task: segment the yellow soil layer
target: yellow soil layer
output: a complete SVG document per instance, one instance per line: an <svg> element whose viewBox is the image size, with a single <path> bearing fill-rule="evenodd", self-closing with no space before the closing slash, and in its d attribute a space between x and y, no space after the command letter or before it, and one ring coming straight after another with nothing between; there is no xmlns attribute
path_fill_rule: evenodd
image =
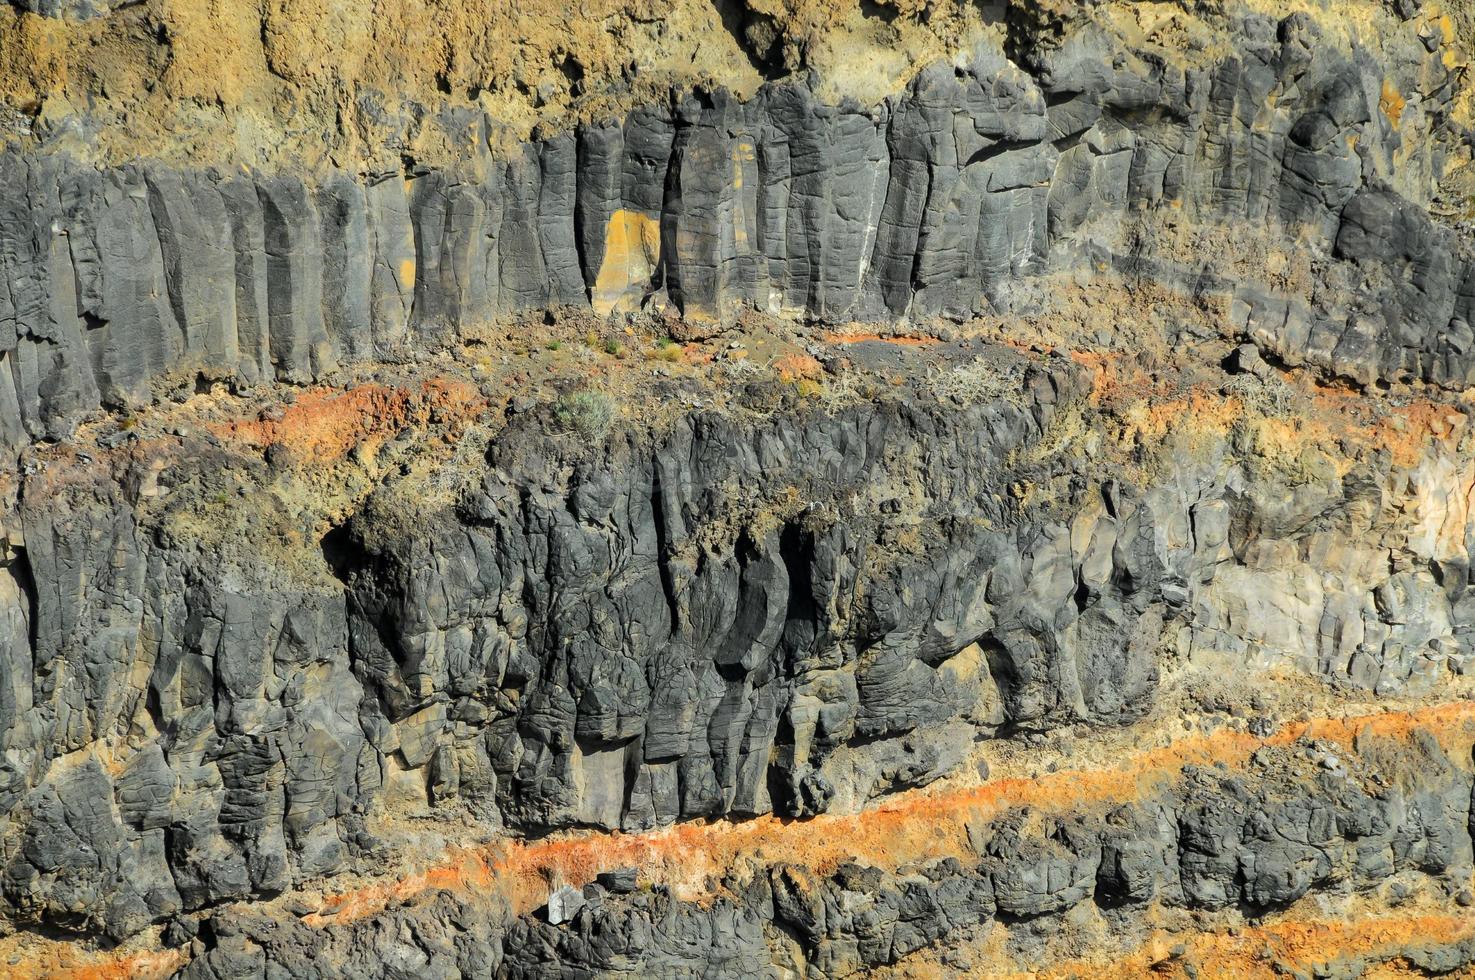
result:
<svg viewBox="0 0 1475 980"><path fill-rule="evenodd" d="M185 964L187 957L182 950L163 950L118 956L82 951L64 944L46 945L33 959L8 965L0 964L0 970L9 971L4 974L16 980L163 980Z"/></svg>
<svg viewBox="0 0 1475 980"><path fill-rule="evenodd" d="M519 3L466 3L459 0L142 0L80 24L39 17L0 3L0 116L29 117L45 130L86 112L103 124L98 139L78 140L75 150L115 162L138 156L259 166L302 159L348 166L379 158L405 102L483 111L507 132L491 134L493 141L527 138L540 124L561 128L578 119L620 114L633 105L665 102L668 87L722 86L748 96L764 81L754 58L785 71L810 66L850 94L872 102L898 89L924 64L969 50L988 30L978 6L880 0L876 5L842 0L526 0ZM463 139L448 141L412 126L409 152L425 163L464 158L478 137L469 125Z"/></svg>
<svg viewBox="0 0 1475 980"><path fill-rule="evenodd" d="M1005 32L997 17L1005 4L955 4L910 0L533 0L517 3L468 3L452 0L135 0L100 18L78 23L43 18L0 4L0 134L32 126L41 133L63 132L67 121L83 115L98 123L96 135L70 137L73 151L115 163L139 156L252 167L301 162L355 166L399 161L384 140L407 129L406 150L423 163L465 158L483 136L473 124L450 137L409 121L406 104L480 111L492 120L494 145L525 138L538 129L622 113L634 105L665 101L668 88L725 87L746 97L770 74L816 72L823 96L873 103L900 90L924 64L967 56L980 42L1000 48ZM1069 0L1007 0L1021 19L1043 25L1089 17L1157 58L1176 63L1219 58L1234 50L1236 40L1223 19L1195 5L1120 0L1093 6ZM1277 18L1296 8L1313 15L1333 42L1380 49L1382 36L1404 27L1375 0L1245 0ZM1468 43L1467 0L1450 0L1453 21L1431 2L1415 26L1439 28L1456 49ZM1397 125L1404 98L1392 87L1383 93L1382 111Z"/></svg>
<svg viewBox="0 0 1475 980"><path fill-rule="evenodd" d="M1360 959L1372 966L1363 978L1426 976L1409 968L1400 955L1411 946L1422 944L1451 944L1475 937L1475 915L1410 914L1375 918L1356 922L1287 920L1266 926L1196 934L1160 933L1133 953L1109 963L1087 961L1064 964L1022 975L1051 980L1088 976L1101 980L1123 980L1145 976L1190 977L1189 967L1200 977L1270 977L1282 974L1276 967L1307 971L1340 958ZM1473 973L1468 969L1447 976L1469 977Z"/></svg>

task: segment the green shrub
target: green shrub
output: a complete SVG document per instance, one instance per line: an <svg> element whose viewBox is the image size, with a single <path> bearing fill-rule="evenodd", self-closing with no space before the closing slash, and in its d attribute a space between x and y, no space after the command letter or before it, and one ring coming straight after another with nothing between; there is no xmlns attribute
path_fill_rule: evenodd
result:
<svg viewBox="0 0 1475 980"><path fill-rule="evenodd" d="M805 399L811 399L816 398L824 393L824 386L819 382L809 379L799 379L795 384L795 388L799 396Z"/></svg>
<svg viewBox="0 0 1475 980"><path fill-rule="evenodd" d="M553 405L554 422L564 431L573 431L588 439L600 438L607 432L613 416L613 404L608 396L600 392L589 390L582 390L561 395Z"/></svg>

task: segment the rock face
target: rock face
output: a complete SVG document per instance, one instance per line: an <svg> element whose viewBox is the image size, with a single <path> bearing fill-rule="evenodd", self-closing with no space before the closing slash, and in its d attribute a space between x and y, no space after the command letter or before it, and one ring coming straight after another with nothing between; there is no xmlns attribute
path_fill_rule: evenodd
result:
<svg viewBox="0 0 1475 980"><path fill-rule="evenodd" d="M739 97L718 86L686 87L509 145L492 113L404 104L402 115L466 151L430 165L387 140L388 166L221 167L151 159L100 167L58 125L0 151L0 441L12 463L0 483L0 955L84 957L83 942L128 943L128 970L187 976L845 976L888 969L1241 972L1265 959L1225 931L1404 918L1279 963L1289 973L1398 962L1436 973L1475 963L1475 931L1439 916L1471 896L1475 477L1471 246L1445 179L1471 157L1454 22L1408 3L1339 23L1310 15L1117 2L1075 12L1017 5L953 59L920 65L900 91L863 102L794 72ZM39 4L26 30L110 32L133 5ZM718 5L772 76L793 45L769 11ZM1183 935L1185 952L1157 956L1150 929ZM919 13L896 3L865 14L884 23Z"/></svg>
<svg viewBox="0 0 1475 980"><path fill-rule="evenodd" d="M1292 488L1255 469L1228 444L1175 463L1162 480L1137 486L1066 452L1040 456L1049 438L1089 409L1091 382L1076 364L963 341L930 349L911 376L943 365L1013 394L941 398L918 379L885 396L829 409L779 404L758 384L725 411L696 410L654 427L568 432L557 400L511 418L453 503L391 517L375 497L321 541L316 570L284 570L249 542L272 527L249 517L240 534L161 519L146 502L205 496L200 522L230 524L220 476L249 465L218 443L186 442L180 456L110 452L111 466L77 456L34 466L21 498L11 571L17 603L6 699L6 805L15 833L1 884L15 918L126 935L163 916L286 889L350 865L379 846L369 824L385 805L467 805L484 821L532 831L579 826L638 832L692 818L849 811L884 793L931 783L960 766L977 739L1136 721L1154 705L1167 644L1203 663L1286 668L1389 693L1439 690L1469 662L1468 512L1425 502L1400 480L1469 487L1468 458L1430 457L1414 475L1375 453L1343 475ZM1269 904L1229 859L1205 841L1203 902ZM1469 780L1448 794L1450 828L1468 822ZM1019 499L1022 484L1060 488L1043 507ZM1454 860L1469 847L1464 829L1441 837ZM886 352L896 370L924 356ZM1018 913L1040 900L1017 894Z"/></svg>
<svg viewBox="0 0 1475 980"><path fill-rule="evenodd" d="M1458 823L1469 774L1452 766L1424 736L1433 753L1403 770L1419 783L1418 800L1368 797L1347 770L1320 768L1306 751L1288 760L1267 752L1247 779L1189 768L1178 794L1112 810L1100 821L1032 820L1026 813L1013 812L972 832L977 850L964 860L946 856L899 875L848 862L826 878L798 866L777 865L733 902L701 910L657 894L624 900L598 894L571 926L558 927L529 916L511 925L504 943L502 972L509 977L542 977L572 966L607 975L737 973L763 968L776 932L789 939L792 970L844 977L899 962L913 952L977 928L995 918L1013 923L1048 920L1087 903L1117 912L1156 901L1170 907L1275 909L1333 881L1356 880L1364 888L1408 865L1435 872L1469 860L1469 843Z"/></svg>
<svg viewBox="0 0 1475 980"><path fill-rule="evenodd" d="M1167 211L1208 227L1250 224L1338 257L1335 288L1297 294L1259 274L1222 283L1239 328L1284 360L1361 382L1414 380L1459 387L1471 380L1470 282L1453 238L1424 212L1433 179L1459 144L1449 123L1456 93L1443 39L1413 20L1385 39L1382 57L1340 44L1304 13L1277 19L1241 12L1227 20L1234 53L1175 52L1087 27L1020 52L1016 63L983 46L960 68L936 63L921 70L903 93L872 106L829 102L798 81L773 82L744 103L721 91L691 93L523 145L504 157L487 151L491 120L458 112L439 123L479 147L453 169L257 176L183 172L148 163L101 171L54 156L0 156L1 336L7 366L0 418L9 444L62 435L87 412L146 401L151 382L170 372L243 380L309 380L412 341L451 337L488 317L549 306L590 304L599 315L668 302L695 336L752 309L831 321L960 318L1016 306L1020 283L1042 272L1115 254L1152 263L1120 230L1125 217ZM1154 276L1202 290L1203 268L1152 270Z"/></svg>
<svg viewBox="0 0 1475 980"><path fill-rule="evenodd" d="M1189 766L1171 791L1085 819L1043 818L1018 809L971 825L963 857L940 857L897 872L850 860L826 876L795 864L779 863L706 906L673 898L665 888L618 895L593 882L580 893L566 886L553 896L545 915L516 915L443 892L434 901L321 932L245 912L216 918L224 937L184 971L184 976L211 977L279 971L302 977L343 976L382 969L385 961L439 975L559 976L583 971L612 976L725 976L805 973L829 977L863 975L939 943L985 930L996 920L1045 934L1086 909L1122 924L1150 905L1206 911L1235 905L1264 915L1342 882L1369 890L1410 869L1420 875L1469 866L1469 840L1459 822L1471 775L1447 759L1428 732L1416 731L1412 740L1362 735L1355 750L1302 743L1294 749L1261 749L1244 775ZM1469 940L1449 937L1401 948L1399 954L1437 974L1470 959ZM407 931L430 939L376 947L370 937ZM1385 952L1368 945L1363 962L1376 962ZM343 952L326 958L305 952L327 948ZM1368 793L1363 780L1382 781L1382 789ZM563 912L572 899L578 908L569 920ZM954 960L953 968L988 967ZM1177 958L1192 967L1186 948Z"/></svg>
<svg viewBox="0 0 1475 980"><path fill-rule="evenodd" d="M52 18L70 18L85 20L106 15L114 4L109 0L12 0L12 5L22 11Z"/></svg>

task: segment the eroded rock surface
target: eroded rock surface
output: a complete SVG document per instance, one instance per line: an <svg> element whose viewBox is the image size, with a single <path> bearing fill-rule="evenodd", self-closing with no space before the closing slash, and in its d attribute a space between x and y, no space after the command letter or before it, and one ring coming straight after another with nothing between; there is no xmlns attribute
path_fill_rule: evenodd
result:
<svg viewBox="0 0 1475 980"><path fill-rule="evenodd" d="M145 163L100 170L59 153L4 155L0 252L7 288L0 296L0 331L9 330L0 413L10 443L66 433L87 412L146 401L152 382L173 371L252 382L311 380L410 343L445 338L494 316L552 305L591 305L600 315L669 302L693 335L717 329L747 308L832 321L961 318L1016 307L1022 283L1047 270L1116 260L1156 280L1223 294L1237 327L1285 361L1361 382L1412 380L1462 387L1471 377L1470 282L1456 237L1425 213L1436 179L1464 153L1448 21L1389 19L1377 55L1302 12L1279 18L1231 9L1185 51L1088 20L1059 36L1015 33L1016 61L986 39L956 63L923 66L903 92L872 105L831 100L800 80L774 81L743 102L724 90L687 92L506 150L488 143L495 121L484 113L449 110L434 123L468 144L459 160L436 168L393 158L354 172L227 174ZM1250 268L1235 276L1196 249L1185 264L1133 231L1135 215L1163 213L1209 228L1260 227L1270 248L1329 257L1313 284Z"/></svg>
<svg viewBox="0 0 1475 980"><path fill-rule="evenodd" d="M904 3L861 12L879 90L841 59L841 23L757 4L714 8L756 82L629 69L601 102L572 37L556 63L569 91L528 94L516 127L487 98L407 75L394 110L362 64L293 74L267 11L257 33L303 124L254 157L220 144L217 111L244 139L285 123L242 122L242 93L224 93L145 159L120 160L113 114L156 119L160 100L103 81L144 29L190 64L177 13L152 2L0 11L0 35L99 47L98 76L20 113L0 162L0 522L0 954L37 976L95 969L179 976L842 976L931 969L962 974L1299 970L1349 976L1393 962L1433 974L1471 968L1472 792L1472 315L1463 14L1407 3L1279 10L1258 3L1026 5L932 14ZM677 4L661 55L688 54L690 10ZM302 133L332 116L319 156ZM609 23L647 31L645 14L623 10Z"/></svg>

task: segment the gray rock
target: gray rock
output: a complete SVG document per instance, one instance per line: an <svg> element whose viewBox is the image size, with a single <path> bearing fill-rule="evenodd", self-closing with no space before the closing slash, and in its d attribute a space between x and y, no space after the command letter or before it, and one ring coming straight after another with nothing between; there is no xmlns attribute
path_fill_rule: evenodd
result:
<svg viewBox="0 0 1475 980"><path fill-rule="evenodd" d="M586 901L583 892L565 884L550 894L547 906L547 922L555 926L571 920L585 905Z"/></svg>
<svg viewBox="0 0 1475 980"><path fill-rule="evenodd" d="M598 884L614 894L627 894L636 890L638 879L638 870L634 867L627 867L599 873L596 879Z"/></svg>
<svg viewBox="0 0 1475 980"><path fill-rule="evenodd" d="M622 420L594 439L557 431L548 402L521 399L453 504L428 501L412 523L375 522L379 497L327 537L311 582L279 574L249 542L209 548L151 514L145 484L216 486L238 461L177 425L190 450L164 474L144 473L140 447L58 472L31 458L0 562L0 887L12 925L125 938L154 923L275 893L372 857L371 819L392 791L534 833L573 826L640 831L687 819L768 814L800 818L934 781L965 762L975 739L1132 722L1153 706L1162 650L1237 669L1254 659L1377 692L1431 690L1469 656L1475 594L1463 562L1377 523L1423 492L1381 456L1290 483L1221 458L1183 459L1142 487L1042 449L1060 421L1089 412L1090 377L1066 361L947 342L915 374L960 368L1001 381L997 393L951 399L917 391L805 406L749 390L761 411L694 407L657 426ZM879 107L826 103L807 83L772 83L745 103L722 91L695 93L445 171L215 176L143 163L102 172L50 153L0 152L0 442L63 438L94 411L146 402L165 376L304 383L502 314L565 304L609 313L667 303L707 335L753 308L829 321L969 316L1024 304L1038 274L1109 268L1229 309L1244 371L1296 363L1364 385L1412 380L1461 387L1475 377L1475 285L1457 234L1427 216L1425 158L1403 140L1447 141L1448 70L1410 29L1383 39L1428 108L1395 134L1372 98L1390 67L1318 35L1310 18L1231 15L1239 44L1185 68L1084 24L1045 46L930 67ZM628 869L600 878L607 895L559 891L544 922L443 897L316 933L223 910L201 928L187 976L463 974L761 975L782 946L821 976L878 968L994 917L1043 927L1087 901L1118 911L1150 903L1261 914L1334 886L1370 888L1394 876L1466 874L1470 862L1471 776L1426 738L1407 751L1371 746L1329 768L1267 748L1262 772L1190 771L1177 789L1096 819L1007 817L977 833L976 858L893 872L847 866L829 880L797 866L763 867L735 898L701 906L637 888ZM1176 214L1200 229L1262 227L1267 245L1327 253L1306 294L1157 250L1123 230ZM904 372L914 355L881 343L854 348L860 370ZM1018 485L1065 487L1048 506L1026 506L1010 492ZM1315 602L1285 585L1315 571ZM280 443L265 460L278 476L292 461ZM1347 551L1360 534L1377 562Z"/></svg>
<svg viewBox="0 0 1475 980"><path fill-rule="evenodd" d="M1018 65L984 46L966 66L932 65L876 108L825 104L809 86L791 80L767 85L745 104L722 90L689 95L527 144L503 160L480 155L453 171L216 178L151 166L99 172L57 156L5 156L7 199L0 216L7 289L0 293L0 325L30 320L2 349L15 349L15 407L0 402L0 434L11 447L96 405L145 398L151 379L184 366L215 377L304 381L403 344L436 339L497 314L564 303L618 313L666 299L684 314L684 329L711 335L749 307L834 321L940 316L958 318L1013 305L1033 276L1100 258L1197 293L1210 273L1154 258L1152 244L1122 244L1126 215L1185 213L1203 227L1248 222L1288 249L1296 235L1335 255L1334 288L1307 298L1258 279L1227 281L1240 331L1279 359L1356 381L1419 380L1460 388L1475 378L1475 285L1450 232L1431 223L1424 206L1436 155L1458 135L1445 124L1453 89L1440 44L1428 49L1413 23L1382 38L1387 65L1327 40L1310 17L1227 13L1237 48L1214 63L1177 67L1084 20L1062 42L1022 49ZM1396 74L1417 114L1418 133L1395 132L1376 105L1382 81ZM107 3L41 4L43 14L83 16L106 12ZM450 111L443 125L471 129L483 123Z"/></svg>
<svg viewBox="0 0 1475 980"><path fill-rule="evenodd" d="M12 4L21 10L30 12L45 17L84 20L105 16L109 13L112 7L120 5L114 0L12 0Z"/></svg>

